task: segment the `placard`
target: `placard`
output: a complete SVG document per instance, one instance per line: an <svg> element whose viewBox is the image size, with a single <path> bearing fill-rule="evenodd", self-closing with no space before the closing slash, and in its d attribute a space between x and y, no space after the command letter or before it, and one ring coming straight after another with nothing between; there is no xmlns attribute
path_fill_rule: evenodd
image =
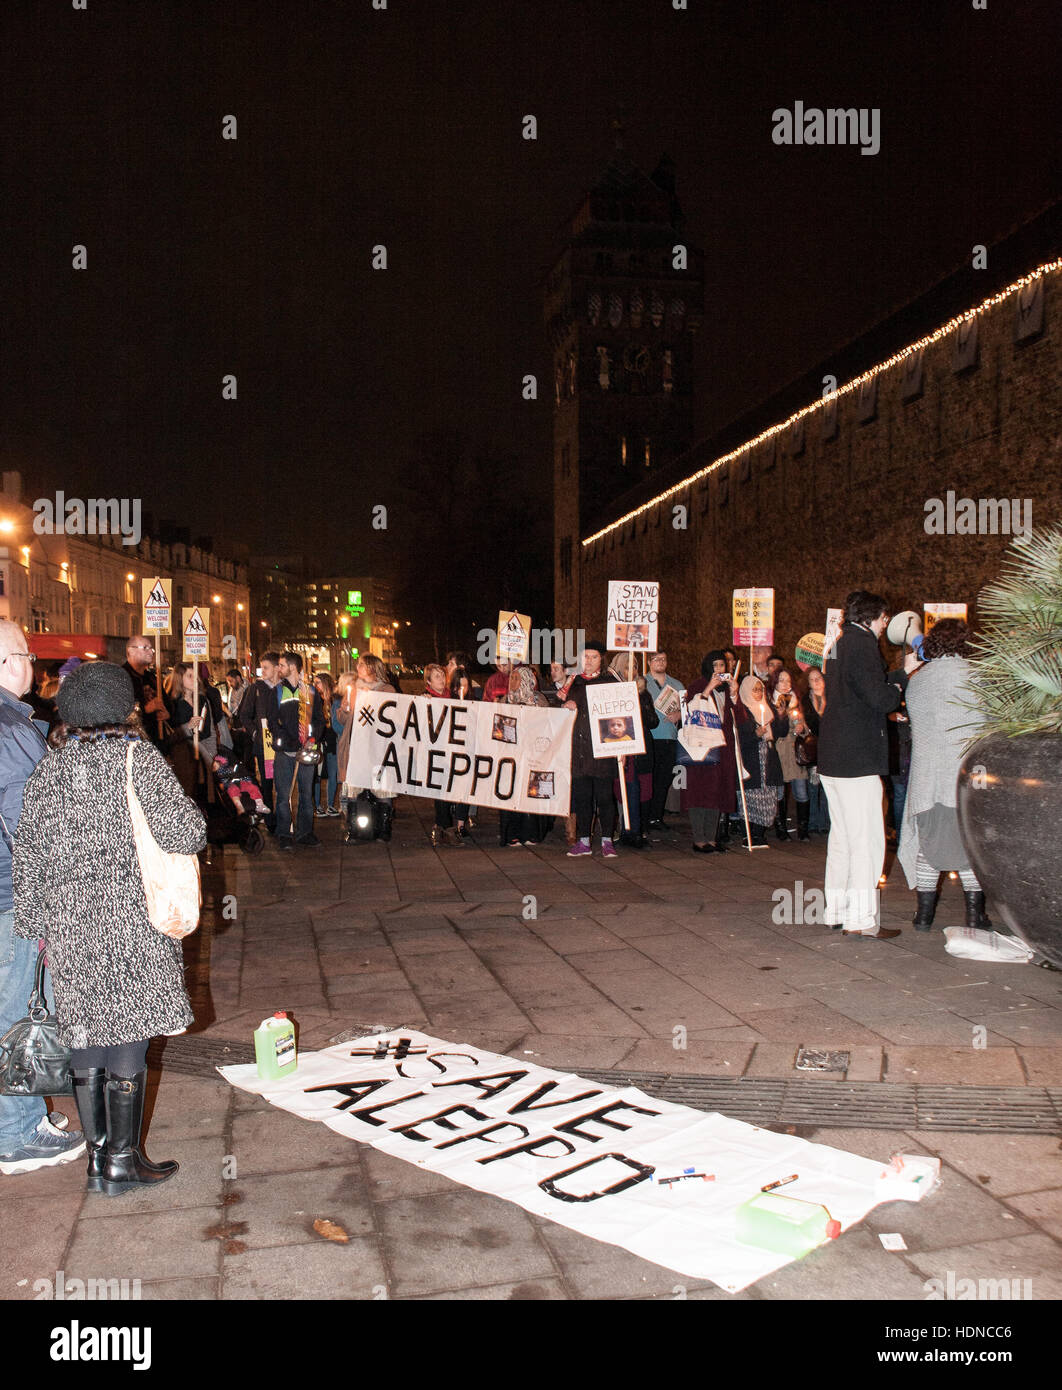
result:
<svg viewBox="0 0 1062 1390"><path fill-rule="evenodd" d="M594 758L615 758L645 752L645 739L642 724L637 682L607 682L586 686L587 702Z"/></svg>
<svg viewBox="0 0 1062 1390"><path fill-rule="evenodd" d="M575 716L570 710L492 702L470 702L359 690L356 697L345 782L390 796L405 794L551 816L569 814L571 742Z"/></svg>
<svg viewBox="0 0 1062 1390"><path fill-rule="evenodd" d="M823 661L823 652L825 644L825 635L821 633L808 633L799 640L795 650L795 661L802 671L807 671L810 667L821 668Z"/></svg>
<svg viewBox="0 0 1062 1390"><path fill-rule="evenodd" d="M209 626L210 614L208 609L196 607L190 608L184 607L182 611L183 660L188 661L202 660L209 657Z"/></svg>
<svg viewBox="0 0 1062 1390"><path fill-rule="evenodd" d="M172 600L172 580L158 577L152 579L142 579L142 617L144 634L157 632L168 636L171 632Z"/></svg>
<svg viewBox="0 0 1062 1390"><path fill-rule="evenodd" d="M735 647L772 646L774 641L774 588L748 588L733 590L733 630L732 641Z"/></svg>
<svg viewBox="0 0 1062 1390"><path fill-rule="evenodd" d="M925 603L924 608L923 635L928 636L936 622L943 618L956 618L966 622L968 607L966 603Z"/></svg>
<svg viewBox="0 0 1062 1390"><path fill-rule="evenodd" d="M497 637L497 662L509 661L518 664L527 662L530 654L530 638L531 618L516 611L499 611Z"/></svg>
<svg viewBox="0 0 1062 1390"><path fill-rule="evenodd" d="M823 656L823 662L836 654L835 649L843 622L843 608L827 608L826 630L824 635Z"/></svg>
<svg viewBox="0 0 1062 1390"><path fill-rule="evenodd" d="M609 581L606 645L609 651L638 651L655 652L658 647L659 615L659 583L648 581Z"/></svg>

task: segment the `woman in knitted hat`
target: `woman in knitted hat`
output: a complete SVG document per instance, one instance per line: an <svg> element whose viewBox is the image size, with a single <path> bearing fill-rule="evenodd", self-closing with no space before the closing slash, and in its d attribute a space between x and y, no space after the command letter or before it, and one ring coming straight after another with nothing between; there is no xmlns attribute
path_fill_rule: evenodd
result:
<svg viewBox="0 0 1062 1390"><path fill-rule="evenodd" d="M115 664L99 662L82 666L63 681L56 698L61 721L49 738L53 746L28 779L12 857L15 932L28 939L43 938L49 959L61 1040L70 1047L76 1099L88 1147L88 1190L112 1196L173 1177L177 1163L150 1164L140 1151L148 1043L153 1036L182 1033L193 1019L185 986L181 943L163 936L150 922L127 796L128 777L157 844L165 851L193 855L205 845L205 823L196 805L184 795L160 752L145 738L134 710L135 696L128 672Z"/></svg>

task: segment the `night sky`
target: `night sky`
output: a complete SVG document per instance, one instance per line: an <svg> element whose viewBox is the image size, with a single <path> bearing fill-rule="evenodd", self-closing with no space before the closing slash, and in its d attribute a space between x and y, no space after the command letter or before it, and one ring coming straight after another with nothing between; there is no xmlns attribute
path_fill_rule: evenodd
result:
<svg viewBox="0 0 1062 1390"><path fill-rule="evenodd" d="M367 0L88 0L85 12L62 0L4 0L0 17L3 53L3 340L0 355L0 456L38 493L141 496L145 509L251 549L312 552L325 569L370 570L471 592L473 608L549 602L551 368L542 326L542 282L580 195L612 155L611 118L625 106L630 155L649 172L665 150L674 158L690 243L706 249L706 316L700 342L698 421L703 434L741 413L931 284L1059 195L1058 0L863 4L714 4L693 0L679 13L668 0L393 0L380 12ZM771 111L799 99L807 105L881 108L881 152L773 145ZM388 533L371 531L371 507L390 505ZM538 374L540 400L521 400L524 373ZM373 244L387 244L390 269L371 270ZM538 141L521 139L521 117L537 116ZM224 374L237 374L238 400L221 399ZM88 270L70 268L75 243L88 247ZM238 140L220 138L227 114L237 116Z"/></svg>

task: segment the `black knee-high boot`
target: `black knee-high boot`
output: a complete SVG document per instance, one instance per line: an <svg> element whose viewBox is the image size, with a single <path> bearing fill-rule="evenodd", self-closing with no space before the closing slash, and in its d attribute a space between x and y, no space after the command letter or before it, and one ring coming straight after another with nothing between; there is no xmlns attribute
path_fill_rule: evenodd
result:
<svg viewBox="0 0 1062 1390"><path fill-rule="evenodd" d="M105 1089L107 1074L105 1068L93 1068L74 1074L74 1093L88 1152L87 1175L87 1191L97 1192L102 1190L102 1178L107 1132Z"/></svg>
<svg viewBox="0 0 1062 1390"><path fill-rule="evenodd" d="M153 1185L167 1180L177 1173L179 1166L174 1160L155 1165L146 1159L140 1149L147 1075L145 1069L132 1077L122 1077L108 1072L105 1092L107 1136L100 1181L102 1193L109 1196L116 1196L140 1186Z"/></svg>

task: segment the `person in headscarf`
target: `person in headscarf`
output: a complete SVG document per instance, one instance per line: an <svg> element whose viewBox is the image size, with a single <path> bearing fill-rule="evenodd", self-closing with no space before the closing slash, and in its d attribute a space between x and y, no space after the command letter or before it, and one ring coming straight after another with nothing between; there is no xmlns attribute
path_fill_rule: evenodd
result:
<svg viewBox="0 0 1062 1390"><path fill-rule="evenodd" d="M742 680L739 689L739 699L751 717L739 726L739 738L742 760L748 777L744 785L753 844L766 844L767 828L774 824L778 815L779 790L784 788L784 775L775 742L788 734L790 723L788 715L777 714L767 698L764 682L758 675L749 675Z"/></svg>
<svg viewBox="0 0 1062 1390"><path fill-rule="evenodd" d="M541 816L530 813L502 810L500 814L499 841L502 847L535 846L545 838L552 826L552 817ZM546 706L548 702L538 689L537 679L534 670L528 666L518 666L511 672L506 703L519 706Z"/></svg>
<svg viewBox="0 0 1062 1390"><path fill-rule="evenodd" d="M681 809L688 814L693 835L693 851L699 853L726 852L729 837L728 818L736 806L737 766L734 737L735 720L739 729L750 717L745 707L736 701L736 683L727 672L727 664L723 650L716 649L707 653L701 664L701 677L686 689L687 705L698 695L714 703L721 719L724 741L718 763L693 763L685 766L685 782L681 791Z"/></svg>

